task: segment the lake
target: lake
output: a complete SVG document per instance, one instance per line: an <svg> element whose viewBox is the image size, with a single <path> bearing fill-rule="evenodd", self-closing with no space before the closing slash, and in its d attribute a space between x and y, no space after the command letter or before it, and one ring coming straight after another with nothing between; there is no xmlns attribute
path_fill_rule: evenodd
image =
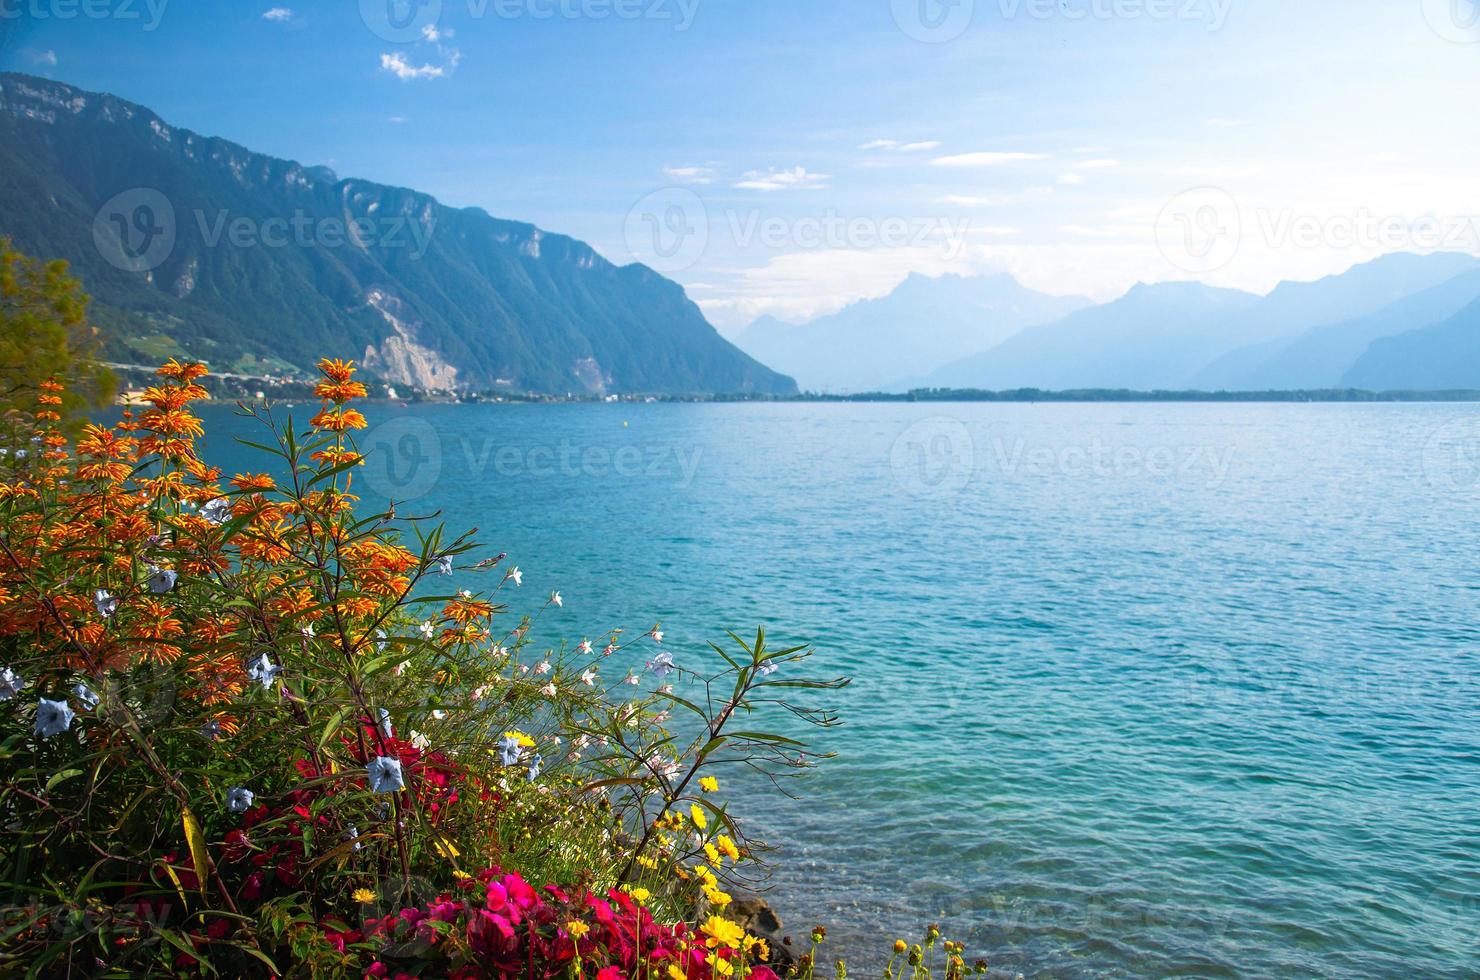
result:
<svg viewBox="0 0 1480 980"><path fill-rule="evenodd" d="M400 512L438 510L525 570L519 601L532 610L555 588L566 605L540 626L542 644L662 623L677 661L696 665L708 641L765 624L773 642L815 644L817 673L851 675L854 685L833 697L845 723L817 741L838 756L791 787L801 800L750 792L734 807L780 849L774 900L799 943L815 920L830 926L825 955L871 965L897 934L911 939L931 920L1001 971L1038 976L1473 977L1480 974L1480 417L1475 405L995 404L512 404L367 408L375 457L357 481L366 494L416 498ZM253 429L212 406L206 455L227 468L264 468L228 438Z"/></svg>

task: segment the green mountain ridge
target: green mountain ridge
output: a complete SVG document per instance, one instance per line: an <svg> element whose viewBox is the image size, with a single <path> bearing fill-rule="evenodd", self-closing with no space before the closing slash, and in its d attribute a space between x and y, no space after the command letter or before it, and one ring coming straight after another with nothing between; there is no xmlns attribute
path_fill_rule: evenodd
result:
<svg viewBox="0 0 1480 980"><path fill-rule="evenodd" d="M438 389L496 389L553 393L792 394L796 383L741 352L718 334L680 286L642 265L615 266L583 242L471 208L454 209L416 191L336 176L330 170L257 154L228 141L176 129L140 105L31 76L3 73L0 84L0 232L29 254L67 259L94 298L94 320L104 329L110 359L147 364L171 355L201 358L218 370L248 373L307 369L320 356L354 357L386 382Z"/></svg>

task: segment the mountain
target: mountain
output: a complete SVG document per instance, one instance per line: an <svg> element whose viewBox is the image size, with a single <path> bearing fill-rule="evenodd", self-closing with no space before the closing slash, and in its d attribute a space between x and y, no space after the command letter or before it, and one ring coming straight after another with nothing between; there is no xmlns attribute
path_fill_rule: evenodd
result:
<svg viewBox="0 0 1480 980"><path fill-rule="evenodd" d="M1313 328L1279 346L1259 364L1234 380L1228 387L1241 390L1317 389L1338 387L1346 373L1373 341L1441 321L1451 317L1480 296L1480 270L1472 270L1440 284L1399 300L1368 316Z"/></svg>
<svg viewBox="0 0 1480 980"><path fill-rule="evenodd" d="M114 360L147 363L184 354L209 361L216 370L255 373L307 368L319 356L352 356L385 381L434 388L502 388L543 392L791 393L796 385L724 341L678 285L642 265L615 266L582 242L473 209L448 208L424 193L338 177L328 170L257 154L229 142L174 128L140 105L30 76L0 73L0 232L29 254L68 259L94 299L94 320L107 332L107 353Z"/></svg>
<svg viewBox="0 0 1480 980"><path fill-rule="evenodd" d="M796 327L766 316L748 326L736 343L753 356L792 375L807 389L857 391L899 389L910 379L924 375L967 354L982 351L1029 326L1049 322L1091 304L1082 297L1055 297L1025 288L1008 275L969 277L950 275L933 278L913 273L886 297L854 303L840 311Z"/></svg>
<svg viewBox="0 0 1480 980"><path fill-rule="evenodd" d="M1345 374L1341 382L1343 386L1375 390L1480 390L1480 300L1476 300L1442 322L1374 341Z"/></svg>
<svg viewBox="0 0 1480 980"><path fill-rule="evenodd" d="M1366 318L1403 299L1441 284L1480 265L1474 257L1459 253L1435 253L1427 255L1393 253L1353 267L1345 272L1311 282L1282 282L1238 326L1241 345L1224 353L1188 379L1187 387L1208 390L1257 390L1268 387L1260 370L1268 363L1279 358L1289 343L1302 333L1320 327ZM1315 369L1323 376L1332 373L1323 367ZM1370 323L1357 329L1373 329ZM1300 368L1299 376L1309 376Z"/></svg>
<svg viewBox="0 0 1480 980"><path fill-rule="evenodd" d="M932 373L923 387L1005 390L1031 387L1054 390L1093 388L1178 389L1192 372L1232 345L1229 323L1261 302L1255 294L1185 282L1138 285L1114 302L1071 314L1061 320L1022 331L992 349Z"/></svg>

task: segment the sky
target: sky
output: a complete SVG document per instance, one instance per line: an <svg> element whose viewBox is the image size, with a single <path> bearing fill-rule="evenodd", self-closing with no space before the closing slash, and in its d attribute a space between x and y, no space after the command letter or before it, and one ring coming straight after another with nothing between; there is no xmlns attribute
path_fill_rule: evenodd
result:
<svg viewBox="0 0 1480 980"><path fill-rule="evenodd" d="M1036 290L1110 300L1136 283L1189 279L1265 293L1282 279L1316 279L1389 251L1480 250L1480 133L1474 105L1480 86L1480 2L1464 0L272 0L0 0L0 66L134 99L176 125L350 176L423 190L454 206L471 206L585 240L614 262L644 261L682 284L714 324L732 335L761 314L798 322L889 291L907 275L1010 273Z"/></svg>

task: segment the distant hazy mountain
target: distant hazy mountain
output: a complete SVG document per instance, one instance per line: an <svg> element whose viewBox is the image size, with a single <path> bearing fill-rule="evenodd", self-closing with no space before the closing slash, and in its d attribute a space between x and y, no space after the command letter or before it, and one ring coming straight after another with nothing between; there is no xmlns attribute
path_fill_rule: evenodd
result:
<svg viewBox="0 0 1480 980"><path fill-rule="evenodd" d="M989 348L1026 327L1049 322L1092 304L1083 297L1054 297L1028 289L1006 274L980 277L943 276L936 279L913 273L886 297L852 304L839 312L802 325L790 325L768 316L751 323L735 342L755 358L793 376L805 389L843 391L889 390L962 357Z"/></svg>
<svg viewBox="0 0 1480 980"><path fill-rule="evenodd" d="M1446 282L1480 266L1475 257L1459 253L1435 253L1427 255L1393 253L1314 282L1283 282L1237 323L1234 334L1242 343L1221 355L1188 379L1188 387L1207 390L1258 390L1274 387L1310 387L1291 379L1324 377L1332 384L1347 365L1325 361L1307 366L1282 356L1292 340L1303 333L1330 325L1367 318L1403 299ZM1340 357L1345 346L1333 336L1294 353L1293 357ZM1360 331L1382 329L1379 325L1367 323L1354 328ZM1278 360L1269 373L1264 375L1264 367ZM1266 383L1283 377L1281 384ZM1351 353L1355 357L1363 344Z"/></svg>
<svg viewBox="0 0 1480 980"><path fill-rule="evenodd" d="M1476 300L1442 322L1374 341L1342 378L1342 386L1376 390L1415 390L1480 389L1480 300Z"/></svg>
<svg viewBox="0 0 1480 980"><path fill-rule="evenodd" d="M1112 303L1074 313L1056 322L1027 329L994 348L933 373L924 386L1000 390L1032 387L1053 390L1091 388L1169 389L1182 387L1190 374L1235 342L1230 321L1260 303L1260 297L1250 293L1187 282L1137 286Z"/></svg>
<svg viewBox="0 0 1480 980"><path fill-rule="evenodd" d="M1313 328L1282 344L1260 364L1226 387L1242 390L1313 389L1338 387L1347 372L1373 341L1439 322L1452 316L1480 297L1480 270L1473 270L1393 303L1369 316Z"/></svg>
<svg viewBox="0 0 1480 980"><path fill-rule="evenodd" d="M317 356L350 356L387 381L442 388L494 388L551 392L792 393L795 384L734 348L711 327L680 286L642 265L617 267L580 241L469 209L450 209L425 194L359 180L341 180L328 170L256 154L233 143L174 128L140 105L37 78L7 73L0 76L0 232L29 254L68 259L94 298L94 317L107 332L107 351L114 359L149 364L174 354L206 359L217 370L250 373L309 367Z"/></svg>

